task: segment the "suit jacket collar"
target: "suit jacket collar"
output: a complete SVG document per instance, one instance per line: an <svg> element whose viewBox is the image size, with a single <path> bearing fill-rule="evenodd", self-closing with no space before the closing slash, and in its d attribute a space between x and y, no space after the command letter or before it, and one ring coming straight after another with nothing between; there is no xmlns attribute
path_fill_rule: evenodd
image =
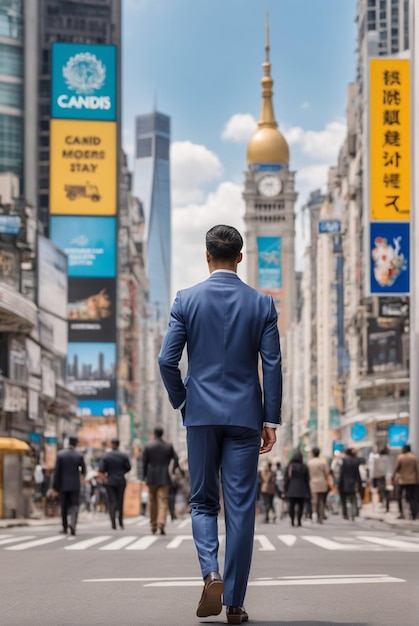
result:
<svg viewBox="0 0 419 626"><path fill-rule="evenodd" d="M226 270L215 270L215 271L211 273L207 280L211 280L219 278L224 280L227 279L237 280L241 280L236 272Z"/></svg>

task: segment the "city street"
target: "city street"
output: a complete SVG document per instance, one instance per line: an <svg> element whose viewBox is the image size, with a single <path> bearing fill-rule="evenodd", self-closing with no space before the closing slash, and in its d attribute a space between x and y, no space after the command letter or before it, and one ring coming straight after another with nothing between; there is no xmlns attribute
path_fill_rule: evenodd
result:
<svg viewBox="0 0 419 626"><path fill-rule="evenodd" d="M98 515L88 522L81 522L75 539L59 535L59 526L34 526L0 529L0 623L9 626L137 625L186 626L202 623L219 624L226 623L225 614L204 620L196 618L195 613L202 587L192 537L189 517L167 524L167 536L154 536L149 532L148 519L140 517L126 520L125 530L112 531L106 515ZM377 522L360 519L353 524L333 515L322 526L306 521L301 528L291 528L288 517L274 524L256 523L254 557L246 604L252 625L279 626L331 626L342 624L357 626L416 626L418 622L419 600L419 536L413 532L394 531Z"/></svg>

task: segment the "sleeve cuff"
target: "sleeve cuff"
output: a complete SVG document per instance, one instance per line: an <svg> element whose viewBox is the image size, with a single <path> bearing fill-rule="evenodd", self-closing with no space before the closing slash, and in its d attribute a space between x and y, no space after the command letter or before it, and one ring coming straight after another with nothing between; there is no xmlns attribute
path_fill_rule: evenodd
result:
<svg viewBox="0 0 419 626"><path fill-rule="evenodd" d="M186 399L181 403L182 404L175 408L177 409L174 410L180 410L185 406L186 400Z"/></svg>
<svg viewBox="0 0 419 626"><path fill-rule="evenodd" d="M278 423L263 422L263 427L267 427L274 428L276 429L279 425Z"/></svg>

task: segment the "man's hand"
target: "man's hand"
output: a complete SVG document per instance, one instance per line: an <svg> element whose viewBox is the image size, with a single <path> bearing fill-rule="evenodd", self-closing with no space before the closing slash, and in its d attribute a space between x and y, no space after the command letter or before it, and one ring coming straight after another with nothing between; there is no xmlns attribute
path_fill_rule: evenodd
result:
<svg viewBox="0 0 419 626"><path fill-rule="evenodd" d="M276 429L271 427L264 427L261 434L262 444L260 450L260 455L271 451L276 441Z"/></svg>

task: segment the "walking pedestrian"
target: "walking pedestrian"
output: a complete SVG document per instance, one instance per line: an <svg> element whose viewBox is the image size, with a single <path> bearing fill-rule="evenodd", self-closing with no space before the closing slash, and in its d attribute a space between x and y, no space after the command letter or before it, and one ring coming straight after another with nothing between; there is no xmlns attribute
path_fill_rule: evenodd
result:
<svg viewBox="0 0 419 626"><path fill-rule="evenodd" d="M307 466L303 461L302 452L298 449L296 449L286 470L285 475L285 490L289 505L289 513L291 521L291 525L295 526L295 513L297 508L297 525L301 528L305 501L310 499L310 489L309 474Z"/></svg>
<svg viewBox="0 0 419 626"><path fill-rule="evenodd" d="M173 472L179 465L178 457L174 449L172 444L163 440L163 429L157 426L154 430L154 440L145 446L143 454L143 477L148 487L149 495L149 503L150 525L152 533L155 534L158 529L161 535L165 535L165 528L168 511L168 499L169 487L171 483L169 472L169 465L173 460Z"/></svg>
<svg viewBox="0 0 419 626"><path fill-rule="evenodd" d="M399 519L404 519L403 506L403 492L410 507L410 512L412 520L416 520L418 514L419 478L418 459L411 451L411 445L407 444L403 446L401 454L399 454L396 460L393 476L393 481L398 483L400 489L399 500Z"/></svg>
<svg viewBox="0 0 419 626"><path fill-rule="evenodd" d="M58 452L54 473L52 486L54 491L59 494L63 529L61 532L67 534L69 527L71 536L76 536L76 530L80 499L81 479L86 473L85 463L82 455L75 449L78 443L78 438L75 436L69 436L69 447ZM70 516L70 521L68 524L68 516Z"/></svg>
<svg viewBox="0 0 419 626"><path fill-rule="evenodd" d="M108 504L108 510L111 522L112 529L116 530L116 512L118 512L118 519L120 528L124 529L123 520L123 503L126 484L125 474L129 472L131 468L130 460L127 454L119 451L120 440L114 437L111 441L111 450L105 453L101 459L99 465L99 471L105 480L105 486L107 494Z"/></svg>
<svg viewBox="0 0 419 626"><path fill-rule="evenodd" d="M330 486L332 486L333 480L327 463L324 459L320 458L320 449L317 447L313 447L312 452L312 458L308 461L307 465L309 473L310 483L310 487L312 502L312 510L317 514L317 521L319 524L323 524L325 513L325 507L327 494Z"/></svg>
<svg viewBox="0 0 419 626"><path fill-rule="evenodd" d="M272 463L268 462L265 468L261 472L261 491L263 506L263 510L265 517L264 522L269 524L269 514L271 510L273 514L273 522L276 522L276 513L273 502L276 490L276 473L272 469Z"/></svg>
<svg viewBox="0 0 419 626"><path fill-rule="evenodd" d="M281 357L275 305L271 296L256 291L241 281L237 274L237 264L241 262L243 241L239 232L231 226L217 225L206 233L206 257L210 274L208 279L188 289L178 292L172 308L169 326L159 357L160 370L173 407L181 409L183 420L187 430L188 459L191 488L191 510L193 534L205 586L197 610L198 618L220 614L223 604L227 606L227 623L239 624L249 619L243 606L251 563L256 508L258 453L270 452L276 440L275 427L279 425L282 395ZM219 477L220 467L222 472L222 486L225 514L226 536L223 580L219 574L217 517L220 509L220 492ZM188 351L188 374L183 382L178 367L185 343ZM262 399L258 370L258 355L262 360L264 394Z"/></svg>
<svg viewBox="0 0 419 626"><path fill-rule="evenodd" d="M349 519L348 504L350 505L350 518L353 522L358 513L358 509L356 496L357 490L361 491L362 486L362 482L359 470L359 462L351 448L347 448L340 468L339 487L342 509L342 514L344 519Z"/></svg>

